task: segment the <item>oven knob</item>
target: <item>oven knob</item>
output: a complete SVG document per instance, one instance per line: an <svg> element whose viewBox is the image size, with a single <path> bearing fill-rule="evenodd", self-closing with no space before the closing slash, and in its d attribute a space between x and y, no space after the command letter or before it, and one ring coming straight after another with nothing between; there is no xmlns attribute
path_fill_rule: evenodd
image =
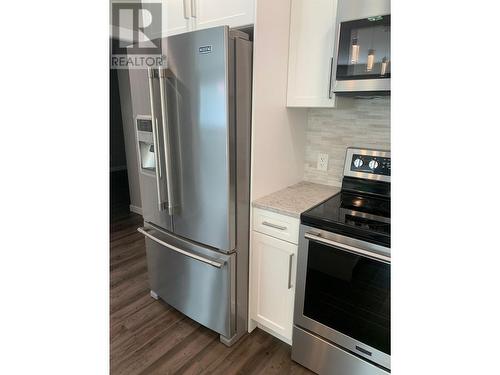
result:
<svg viewBox="0 0 500 375"><path fill-rule="evenodd" d="M379 163L376 160L372 159L369 163L369 165L370 169L374 170L378 167Z"/></svg>
<svg viewBox="0 0 500 375"><path fill-rule="evenodd" d="M362 166L363 164L363 163L362 159L358 158L353 161L355 162L353 162L355 167L358 168Z"/></svg>

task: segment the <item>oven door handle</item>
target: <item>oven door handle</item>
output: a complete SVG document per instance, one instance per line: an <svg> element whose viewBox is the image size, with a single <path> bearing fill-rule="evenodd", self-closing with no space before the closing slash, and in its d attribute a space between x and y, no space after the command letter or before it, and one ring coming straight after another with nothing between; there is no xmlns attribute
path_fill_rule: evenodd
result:
<svg viewBox="0 0 500 375"><path fill-rule="evenodd" d="M361 249L348 245L331 240L312 233L306 232L305 234L305 238L328 246L333 246L342 250L361 256L365 257L384 262L390 264L391 260L390 257L368 251Z"/></svg>

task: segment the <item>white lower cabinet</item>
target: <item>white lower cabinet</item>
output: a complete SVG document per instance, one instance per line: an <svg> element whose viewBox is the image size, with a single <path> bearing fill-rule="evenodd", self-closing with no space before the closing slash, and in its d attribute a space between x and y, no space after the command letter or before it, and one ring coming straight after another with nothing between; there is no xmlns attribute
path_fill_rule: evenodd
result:
<svg viewBox="0 0 500 375"><path fill-rule="evenodd" d="M282 240L253 230L252 234L250 280L250 309L251 329L256 325L291 345L292 339L293 317L297 256L297 244Z"/></svg>

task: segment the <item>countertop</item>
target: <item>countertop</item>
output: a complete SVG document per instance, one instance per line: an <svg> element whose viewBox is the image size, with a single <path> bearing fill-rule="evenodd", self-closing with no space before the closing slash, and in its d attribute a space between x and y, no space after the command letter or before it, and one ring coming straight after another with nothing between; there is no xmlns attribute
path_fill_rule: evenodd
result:
<svg viewBox="0 0 500 375"><path fill-rule="evenodd" d="M296 184L256 200L252 202L253 207L259 208L297 218L299 218L301 213L334 195L342 189L338 187L302 181Z"/></svg>

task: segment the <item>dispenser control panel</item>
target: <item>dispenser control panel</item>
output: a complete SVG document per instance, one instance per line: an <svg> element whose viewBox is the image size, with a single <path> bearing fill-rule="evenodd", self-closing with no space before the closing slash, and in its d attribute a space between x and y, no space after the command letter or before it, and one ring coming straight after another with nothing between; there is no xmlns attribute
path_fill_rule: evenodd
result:
<svg viewBox="0 0 500 375"><path fill-rule="evenodd" d="M147 132L152 132L152 120L150 119L141 118L137 118L137 129L138 131Z"/></svg>

